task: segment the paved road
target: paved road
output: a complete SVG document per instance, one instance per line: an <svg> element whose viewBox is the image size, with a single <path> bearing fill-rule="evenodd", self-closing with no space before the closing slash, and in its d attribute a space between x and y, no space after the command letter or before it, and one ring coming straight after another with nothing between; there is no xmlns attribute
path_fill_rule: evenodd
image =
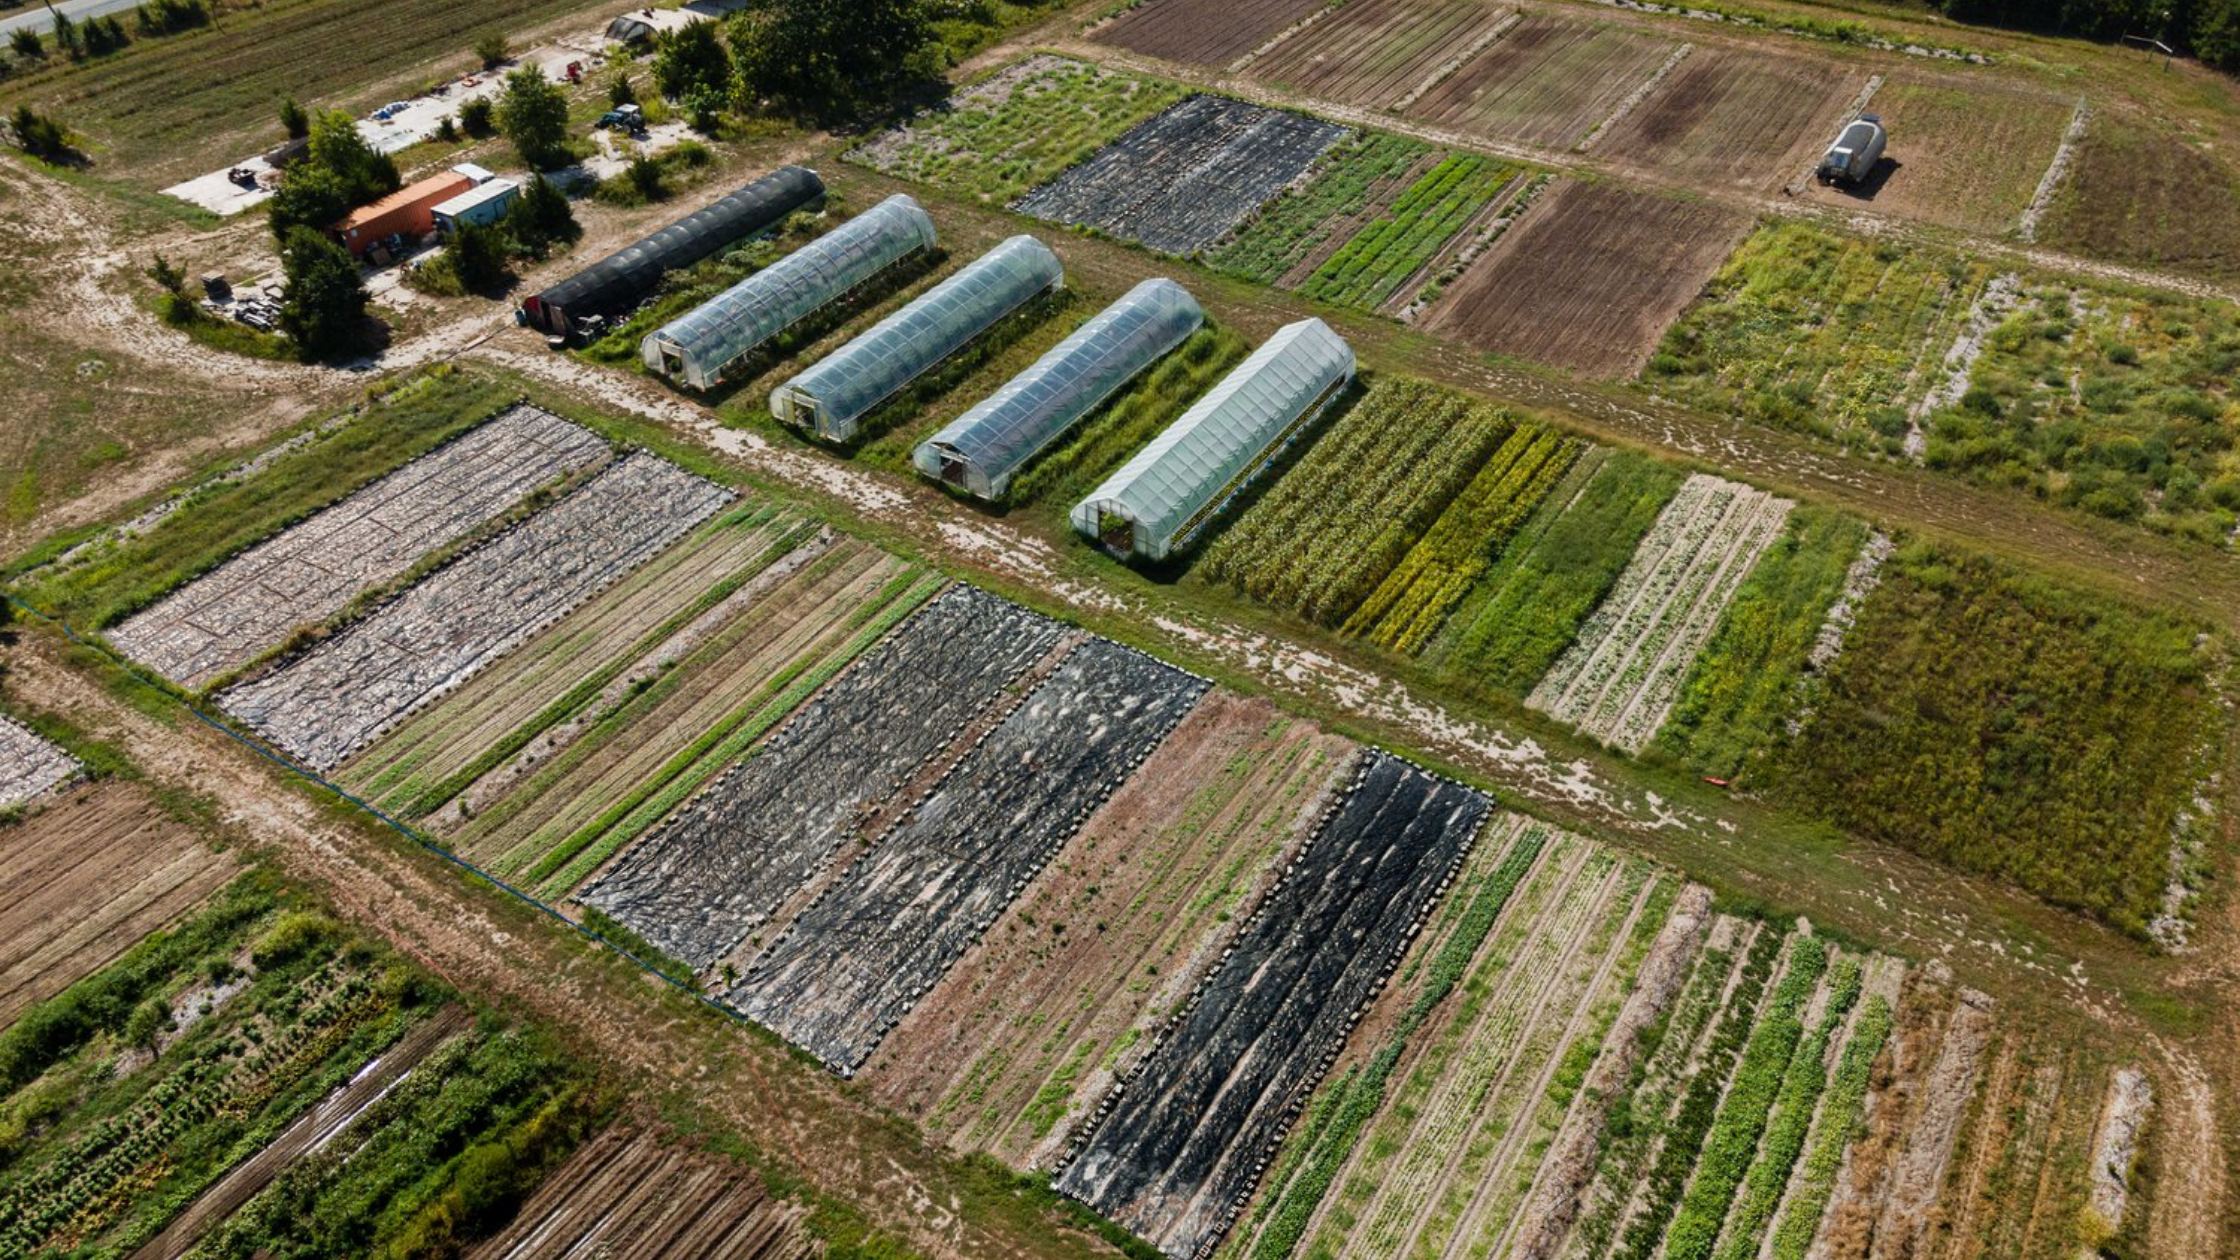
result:
<svg viewBox="0 0 2240 1260"><path fill-rule="evenodd" d="M53 13L44 2L27 4L17 9L0 11L7 15L0 18L0 36L20 27L30 27L45 37L52 31ZM91 17L128 12L135 8L139 0L56 0L54 8L66 14L75 22Z"/></svg>

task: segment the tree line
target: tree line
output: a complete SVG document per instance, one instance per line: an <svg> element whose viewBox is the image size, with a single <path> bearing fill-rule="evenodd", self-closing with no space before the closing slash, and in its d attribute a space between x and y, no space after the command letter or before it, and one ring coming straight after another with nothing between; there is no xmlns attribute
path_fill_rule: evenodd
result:
<svg viewBox="0 0 2240 1260"><path fill-rule="evenodd" d="M1931 0L1935 8L1954 20L2080 36L2108 42L2132 36L2159 40L2177 52L2193 55L2227 72L2240 72L2240 0Z"/></svg>

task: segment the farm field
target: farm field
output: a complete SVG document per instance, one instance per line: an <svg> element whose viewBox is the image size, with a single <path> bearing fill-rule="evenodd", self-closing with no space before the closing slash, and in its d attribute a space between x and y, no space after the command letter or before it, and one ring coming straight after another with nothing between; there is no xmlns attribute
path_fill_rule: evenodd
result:
<svg viewBox="0 0 2240 1260"><path fill-rule="evenodd" d="M1261 283L1293 286L1320 266L1374 215L1390 207L1393 201L1434 164L1432 147L1419 141L1390 133L1364 132L1326 151L1303 183L1287 189L1253 215L1206 257L1217 269Z"/></svg>
<svg viewBox="0 0 2240 1260"><path fill-rule="evenodd" d="M81 772L82 767L69 753L13 718L0 713L0 811L16 809L68 782Z"/></svg>
<svg viewBox="0 0 2240 1260"><path fill-rule="evenodd" d="M1356 0L1346 3L1253 59L1246 68L1253 77L1301 95L1375 109L1394 108L1426 89L1466 53L1487 43L1514 15L1514 10L1488 0L1464 0L1427 4L1419 0Z"/></svg>
<svg viewBox="0 0 2240 1260"><path fill-rule="evenodd" d="M2035 238L2042 243L2125 264L2164 268L2224 281L2240 277L2240 165L2160 122L2109 110L2094 113Z"/></svg>
<svg viewBox="0 0 2240 1260"><path fill-rule="evenodd" d="M1645 536L1627 566L1570 645L1528 696L1529 704L1628 752L1640 752L1661 726L1697 656L1716 629L1732 597L1781 530L1793 502L1701 473L1688 477Z"/></svg>
<svg viewBox="0 0 2240 1260"><path fill-rule="evenodd" d="M1598 184L1559 180L1425 312L1419 324L1490 352L1546 362L1601 377L1626 377L1638 372L1667 326L1695 296L1748 224L1743 215L1720 206Z"/></svg>
<svg viewBox="0 0 2240 1260"><path fill-rule="evenodd" d="M1720 268L1668 332L1643 377L1657 391L1694 403L1891 455L1905 455L1920 401L1938 381L1939 366L1994 277L1991 264L1936 250L1840 236L1808 223L1771 223L1755 231Z"/></svg>
<svg viewBox="0 0 2240 1260"><path fill-rule="evenodd" d="M1678 41L1611 24L1530 13L1489 46L1459 66L1405 108L1408 115L1436 125L1557 150L1571 150L1597 134L1681 47Z"/></svg>
<svg viewBox="0 0 2240 1260"><path fill-rule="evenodd" d="M343 611L356 596L402 576L426 555L460 539L544 487L604 463L613 453L604 441L586 429L526 405L518 405L190 582L109 632L112 643L129 656L190 689L199 689L243 666L300 627L316 625Z"/></svg>
<svg viewBox="0 0 2240 1260"><path fill-rule="evenodd" d="M1882 119L1893 137L1903 137L1903 147L1892 154L1896 165L1861 191L1808 182L1805 195L1815 202L1842 208L1864 205L1914 218L1999 235L2015 230L2066 133L2076 104L2073 98L2026 91L2004 92L1979 80L1893 78L1878 89L1866 109Z"/></svg>
<svg viewBox="0 0 2240 1260"><path fill-rule="evenodd" d="M1096 30L1092 38L1148 56L1211 66L1225 65L1247 55L1278 34L1330 6L1328 0L1240 0L1213 10L1191 0L1143 0Z"/></svg>
<svg viewBox="0 0 2240 1260"><path fill-rule="evenodd" d="M459 848L503 874L532 882L548 896L559 897L710 779L937 588L938 582L873 548L851 541L820 552L804 548L763 572L770 585L745 589L748 598L699 635L688 633L642 666L611 682L564 726L546 734L468 788L437 820Z"/></svg>
<svg viewBox="0 0 2240 1260"><path fill-rule="evenodd" d="M528 1198L503 1232L467 1254L474 1260L542 1260L546 1257L596 1257L618 1260L809 1260L822 1254L801 1226L802 1207L774 1199L750 1170L722 1156L700 1151L662 1134L619 1123L587 1141Z"/></svg>
<svg viewBox="0 0 2240 1260"><path fill-rule="evenodd" d="M1016 1167L1046 1168L1097 1097L1129 1069L1228 935L1228 924L1257 901L1323 809L1354 757L1354 746L1257 702L1216 691L1208 695L1061 851L1004 915L891 1033L860 1074L873 1094L961 1149L986 1151Z"/></svg>
<svg viewBox="0 0 2240 1260"><path fill-rule="evenodd" d="M186 826L165 814L142 787L105 782L85 788L0 827L0 849L7 853L10 897L0 912L0 1028L14 1021L26 1008L53 996L197 906L236 871L236 860L216 851Z"/></svg>
<svg viewBox="0 0 2240 1260"><path fill-rule="evenodd" d="M1384 974L1393 967L1444 883L1452 878L1491 809L1490 799L1380 753L1369 754L1344 798L1331 812L1130 1077L1109 1095L1066 1158L1055 1184L1180 1258L1214 1243L1259 1179L1259 1161L1291 1124L1291 1106L1322 1074Z"/></svg>
<svg viewBox="0 0 2240 1260"><path fill-rule="evenodd" d="M702 971L739 947L761 948L751 935L849 839L868 814L891 800L1032 666L1059 647L1065 634L1057 624L967 586L946 590L806 704L755 755L737 761L582 892L578 900L624 924L664 952Z"/></svg>
<svg viewBox="0 0 2240 1260"><path fill-rule="evenodd" d="M1865 76L1830 62L1788 60L1721 48L1699 48L1681 61L1646 99L1596 138L1596 153L1615 160L1728 188L1771 193L1806 173L1842 120L1846 107L1865 85Z"/></svg>
<svg viewBox="0 0 2240 1260"><path fill-rule="evenodd" d="M1100 639L1075 647L1012 712L980 739L887 834L873 838L871 846L751 962L724 999L845 1075L852 1075L882 1039L1005 909L1102 799L1121 783L1202 697L1208 685L1140 653ZM995 836L975 839L990 818L1010 820Z"/></svg>
<svg viewBox="0 0 2240 1260"><path fill-rule="evenodd" d="M1177 102L1181 90L1158 80L1111 72L1077 61L1042 54L1022 60L952 95L944 104L849 151L847 158L890 174L934 184L1002 205L1057 176L1145 118Z"/></svg>
<svg viewBox="0 0 2240 1260"><path fill-rule="evenodd" d="M1187 256L1207 248L1310 167L1322 153L1351 135L1348 129L1302 115L1209 95L1193 95L1131 130L1061 176L1018 199L1013 208L1035 218L1092 227L1166 253Z"/></svg>
<svg viewBox="0 0 2240 1260"><path fill-rule="evenodd" d="M619 578L723 506L733 493L641 453L618 462L553 505L433 574L349 628L264 674L220 693L220 706L296 757L322 770L332 768L421 707Z"/></svg>

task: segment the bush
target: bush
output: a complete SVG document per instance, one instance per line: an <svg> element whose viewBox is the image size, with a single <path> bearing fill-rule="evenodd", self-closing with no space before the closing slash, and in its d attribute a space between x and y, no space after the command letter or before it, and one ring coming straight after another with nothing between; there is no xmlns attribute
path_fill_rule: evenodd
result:
<svg viewBox="0 0 2240 1260"><path fill-rule="evenodd" d="M211 14L205 0L146 0L137 7L137 23L142 34L150 36L166 35L206 25L210 22Z"/></svg>
<svg viewBox="0 0 2240 1260"><path fill-rule="evenodd" d="M506 36L502 31L492 31L478 38L473 45L473 51L485 70L492 69L506 62L510 56L510 50Z"/></svg>
<svg viewBox="0 0 2240 1260"><path fill-rule="evenodd" d="M457 112L458 125L470 136L483 137L493 134L495 129L494 106L488 98L479 97L466 101Z"/></svg>
<svg viewBox="0 0 2240 1260"><path fill-rule="evenodd" d="M250 958L259 971L270 971L301 959L329 952L340 939L339 927L332 920L318 913L298 910L285 914L254 943Z"/></svg>
<svg viewBox="0 0 2240 1260"><path fill-rule="evenodd" d="M37 32L29 27L17 27L10 34L10 46L14 53L25 58L43 59L46 55L44 46Z"/></svg>
<svg viewBox="0 0 2240 1260"><path fill-rule="evenodd" d="M675 31L662 33L658 38L654 69L655 82L662 95L681 100L696 92L710 93L719 99L727 98L732 88L733 68L730 59L718 38L716 22L698 22Z"/></svg>
<svg viewBox="0 0 2240 1260"><path fill-rule="evenodd" d="M292 139L302 138L308 135L310 126L310 118L306 111L293 97L283 99L279 107L279 118L288 137Z"/></svg>
<svg viewBox="0 0 2240 1260"><path fill-rule="evenodd" d="M503 219L503 227L519 252L530 257L542 258L554 244L571 245L581 237L582 229L575 219L567 197L550 179L533 174Z"/></svg>
<svg viewBox="0 0 2240 1260"><path fill-rule="evenodd" d="M60 163L70 160L75 154L63 129L51 119L37 113L27 104L17 106L11 121L16 147L32 156L49 162Z"/></svg>

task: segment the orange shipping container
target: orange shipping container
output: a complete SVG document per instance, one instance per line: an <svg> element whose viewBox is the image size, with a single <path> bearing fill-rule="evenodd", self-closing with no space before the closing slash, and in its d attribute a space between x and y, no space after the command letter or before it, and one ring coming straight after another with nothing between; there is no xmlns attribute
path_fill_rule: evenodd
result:
<svg viewBox="0 0 2240 1260"><path fill-rule="evenodd" d="M473 178L454 172L448 172L419 181L358 209L333 226L332 232L355 255L362 255L377 242L395 233L413 240L434 230L433 207L475 186Z"/></svg>

